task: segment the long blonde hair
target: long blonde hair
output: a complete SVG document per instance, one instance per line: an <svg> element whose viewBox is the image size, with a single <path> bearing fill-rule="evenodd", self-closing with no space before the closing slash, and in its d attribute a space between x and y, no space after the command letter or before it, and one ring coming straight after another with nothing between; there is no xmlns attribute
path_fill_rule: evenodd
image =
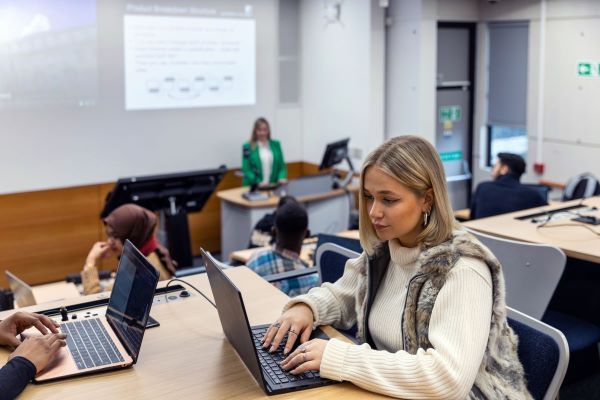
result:
<svg viewBox="0 0 600 400"><path fill-rule="evenodd" d="M427 141L420 136L398 136L387 141L369 154L363 165L361 173L361 190L359 198L359 225L361 245L369 255L373 254L375 247L381 242L378 238L370 218L364 195L364 184L365 174L368 168L375 166L411 190L420 198L426 195L428 190L432 189L432 200L428 223L417 237L417 242L427 247L434 246L449 239L453 229L457 226L448 196L443 165L434 147Z"/></svg>
<svg viewBox="0 0 600 400"><path fill-rule="evenodd" d="M256 131L257 131L260 124L265 124L267 128L268 134L268 138L270 141L271 137L271 132L270 125L266 118L262 117L260 117L256 119L254 123L250 141L251 147L254 148L258 139L257 140L257 135Z"/></svg>

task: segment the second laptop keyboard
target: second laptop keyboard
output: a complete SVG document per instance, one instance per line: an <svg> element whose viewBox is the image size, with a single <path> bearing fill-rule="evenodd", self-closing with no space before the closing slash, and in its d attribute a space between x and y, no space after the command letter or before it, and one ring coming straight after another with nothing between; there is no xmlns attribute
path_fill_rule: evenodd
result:
<svg viewBox="0 0 600 400"><path fill-rule="evenodd" d="M60 327L63 333L67 333L67 346L79 370L107 365L124 361L112 339L99 319L86 319L86 320L66 322L62 323Z"/></svg>
<svg viewBox="0 0 600 400"><path fill-rule="evenodd" d="M268 328L269 327L258 327L252 329L255 348L256 348L261 365L270 377L275 383L282 384L310 379L320 379L319 372L315 371L308 371L302 374L296 375L291 374L285 371L281 368L280 364L287 356L283 356L283 350L287 339L287 335L282 341L279 347L276 351L269 353L267 349L263 349L261 342Z"/></svg>

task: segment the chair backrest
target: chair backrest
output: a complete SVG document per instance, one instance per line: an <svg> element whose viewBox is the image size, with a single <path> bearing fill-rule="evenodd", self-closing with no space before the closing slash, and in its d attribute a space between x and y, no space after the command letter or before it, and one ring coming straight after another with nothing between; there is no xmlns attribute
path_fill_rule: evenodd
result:
<svg viewBox="0 0 600 400"><path fill-rule="evenodd" d="M321 282L328 282L332 283L338 280L343 274L346 261L351 258L357 258L361 254L334 243L324 243L317 248L316 255L316 266L319 272Z"/></svg>
<svg viewBox="0 0 600 400"><path fill-rule="evenodd" d="M511 240L484 234L468 229L472 234L491 250L501 264L505 280L507 305L535 318L541 319L548 305L565 268L566 256L562 250L554 246L529 243Z"/></svg>
<svg viewBox="0 0 600 400"><path fill-rule="evenodd" d="M600 194L600 182L595 176L590 173L583 173L570 179L567 183L563 192L563 196L562 200L564 201L589 197Z"/></svg>
<svg viewBox="0 0 600 400"><path fill-rule="evenodd" d="M363 251L360 240L346 237L329 234L323 233L319 233L317 236L317 241L316 248L325 243L332 243L340 245L340 246L354 251L360 253ZM314 265L317 265L316 253L315 251L314 258Z"/></svg>
<svg viewBox="0 0 600 400"><path fill-rule="evenodd" d="M569 348L565 336L558 330L540 321L511 308L507 307L508 324L519 337L518 350L519 358L524 368L528 388L535 400L555 400L558 396L560 387L565 376L569 361Z"/></svg>
<svg viewBox="0 0 600 400"><path fill-rule="evenodd" d="M541 184L525 183L521 185L535 190L542 196L544 200L548 201L548 198L551 187L543 184Z"/></svg>

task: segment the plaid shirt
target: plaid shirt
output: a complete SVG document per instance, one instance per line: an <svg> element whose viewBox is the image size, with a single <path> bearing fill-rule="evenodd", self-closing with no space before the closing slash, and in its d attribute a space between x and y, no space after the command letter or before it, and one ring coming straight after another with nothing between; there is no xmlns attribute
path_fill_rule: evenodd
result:
<svg viewBox="0 0 600 400"><path fill-rule="evenodd" d="M286 250L277 250L273 247L272 249L261 251L257 253L248 261L247 266L261 276L265 276L309 267L301 260L298 254L294 252ZM319 280L318 273L312 274L296 278L293 278L271 283L276 287L291 297L306 293L311 288L317 285Z"/></svg>

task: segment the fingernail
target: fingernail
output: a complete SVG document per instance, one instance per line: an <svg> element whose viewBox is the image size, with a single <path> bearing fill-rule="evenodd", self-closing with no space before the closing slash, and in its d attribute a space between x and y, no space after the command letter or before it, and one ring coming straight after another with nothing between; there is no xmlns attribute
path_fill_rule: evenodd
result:
<svg viewBox="0 0 600 400"><path fill-rule="evenodd" d="M271 346L269 350L269 352L273 352L275 350L274 346Z"/></svg>

